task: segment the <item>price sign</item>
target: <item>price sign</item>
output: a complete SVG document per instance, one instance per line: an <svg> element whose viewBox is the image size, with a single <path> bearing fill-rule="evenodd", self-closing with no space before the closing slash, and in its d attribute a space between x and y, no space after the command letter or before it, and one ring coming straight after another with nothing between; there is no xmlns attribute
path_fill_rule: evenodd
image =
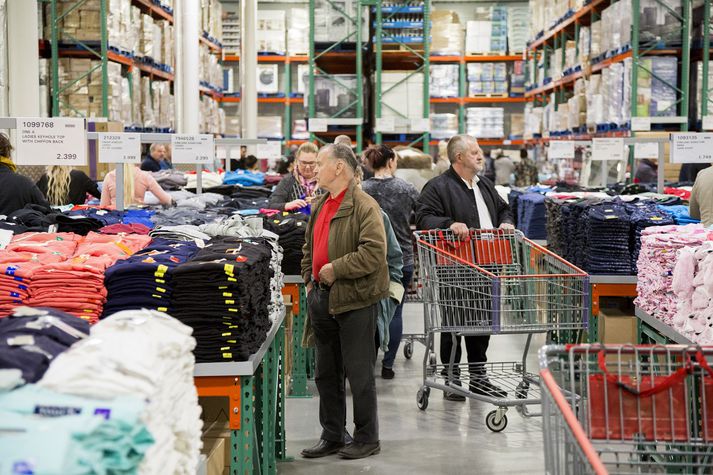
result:
<svg viewBox="0 0 713 475"><path fill-rule="evenodd" d="M592 148L592 160L597 160L602 161L606 160L617 161L625 160L625 153L624 140L621 138L594 138Z"/></svg>
<svg viewBox="0 0 713 475"><path fill-rule="evenodd" d="M42 165L87 166L87 148L85 124L83 118L17 118L17 132L18 132L15 161L19 165Z"/></svg>
<svg viewBox="0 0 713 475"><path fill-rule="evenodd" d="M640 143L634 143L634 154L635 158L640 159L659 159L659 144L654 142L644 142Z"/></svg>
<svg viewBox="0 0 713 475"><path fill-rule="evenodd" d="M651 131L651 117L631 117L631 127L632 131Z"/></svg>
<svg viewBox="0 0 713 475"><path fill-rule="evenodd" d="M713 115L709 115L702 118L702 129L705 130L713 130Z"/></svg>
<svg viewBox="0 0 713 475"><path fill-rule="evenodd" d="M380 132L389 133L394 132L395 128L395 121L393 117L383 117L381 118L376 118L375 131Z"/></svg>
<svg viewBox="0 0 713 475"><path fill-rule="evenodd" d="M213 163L215 156L215 148L213 135L208 134L175 134L171 136L172 152L172 162L179 164L208 164Z"/></svg>
<svg viewBox="0 0 713 475"><path fill-rule="evenodd" d="M672 163L713 163L713 133L695 133L689 132L687 133L672 133L671 156Z"/></svg>
<svg viewBox="0 0 713 475"><path fill-rule="evenodd" d="M574 141L569 141L551 140L549 146L548 158L553 159L567 159L574 158L575 154L575 146Z"/></svg>
<svg viewBox="0 0 713 475"><path fill-rule="evenodd" d="M265 144L257 144L257 157L259 158L276 159L281 157L282 152L282 148L281 141L269 141Z"/></svg>
<svg viewBox="0 0 713 475"><path fill-rule="evenodd" d="M100 132L98 135L98 161L101 163L122 163L141 164L141 143L140 134L136 133L114 133Z"/></svg>
<svg viewBox="0 0 713 475"><path fill-rule="evenodd" d="M309 132L326 132L328 129L327 119L322 119L313 118L308 121Z"/></svg>

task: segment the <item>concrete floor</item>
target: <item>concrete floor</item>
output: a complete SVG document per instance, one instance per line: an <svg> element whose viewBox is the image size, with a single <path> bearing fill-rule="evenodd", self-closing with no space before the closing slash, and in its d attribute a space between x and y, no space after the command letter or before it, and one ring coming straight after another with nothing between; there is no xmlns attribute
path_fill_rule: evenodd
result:
<svg viewBox="0 0 713 475"><path fill-rule="evenodd" d="M454 402L444 401L440 391L432 390L427 411L420 411L416 404L416 393L422 382L422 362L424 346L416 342L412 360L405 360L401 348L395 365L396 378L389 381L380 378L381 353L377 365L377 387L382 453L365 459L352 461L344 460L335 455L319 459L305 460L298 455L301 450L316 443L321 431L318 419L318 399L315 385L310 381L310 389L315 396L310 399L288 399L286 409L286 429L288 453L295 461L279 463L278 472L286 474L334 474L345 475L364 473L391 475L400 473L419 474L544 474L542 434L542 422L540 418L523 419L513 408L508 411L508 425L502 433L492 433L485 425L485 415L495 407L478 401ZM490 361L518 361L521 357L526 337L522 335L492 337L488 356ZM423 331L422 305L408 304L404 311L404 332L415 333ZM544 341L544 335L536 335L528 359L529 371L537 372L536 352ZM348 421L351 421L351 397L347 403L349 410ZM532 411L539 412L539 406L532 406ZM354 425L350 423L348 427L351 432Z"/></svg>

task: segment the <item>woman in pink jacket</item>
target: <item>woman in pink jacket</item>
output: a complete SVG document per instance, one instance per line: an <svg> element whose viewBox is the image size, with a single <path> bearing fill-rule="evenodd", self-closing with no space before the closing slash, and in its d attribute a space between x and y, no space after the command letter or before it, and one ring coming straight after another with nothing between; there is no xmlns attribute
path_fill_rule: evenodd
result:
<svg viewBox="0 0 713 475"><path fill-rule="evenodd" d="M170 205L172 201L171 196L163 190L150 173L141 170L134 165L124 164L124 182L123 186L124 194L124 205L129 206L133 204L143 204L145 192L149 191L154 194L161 204L166 205ZM101 207L116 207L116 172L113 170L105 176L102 189L101 202Z"/></svg>

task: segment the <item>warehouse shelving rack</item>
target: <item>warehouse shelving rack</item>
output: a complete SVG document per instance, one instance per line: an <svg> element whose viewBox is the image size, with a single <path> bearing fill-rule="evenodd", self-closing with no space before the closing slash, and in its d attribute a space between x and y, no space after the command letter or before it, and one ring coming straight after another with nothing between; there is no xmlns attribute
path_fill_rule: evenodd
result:
<svg viewBox="0 0 713 475"><path fill-rule="evenodd" d="M362 27L364 14L363 7L368 3L364 0L360 0L357 5L356 17L352 17L336 2L329 0L322 2L328 5L341 15L346 23L354 26L354 31L341 38L319 45L323 48L318 51L315 43L316 31L315 12L316 0L309 0L309 54L308 58L309 72L307 111L308 128L310 132L310 141L320 144L330 143L336 135L349 135L356 144L356 150L359 154L363 148L365 115L364 66L363 62L364 42ZM356 99L327 118L317 118L315 99L315 81L318 76L334 82L354 94ZM335 75L340 73L356 75L356 87L352 88L343 83ZM328 132L314 131L313 125L316 118L326 122ZM356 119L351 119L342 117L352 107L356 107ZM335 126L348 127L336 130L328 128Z"/></svg>
<svg viewBox="0 0 713 475"><path fill-rule="evenodd" d="M701 56L702 64L702 96L701 100L702 112L702 117L713 116L713 107L710 106L713 101L713 84L709 84L709 73L711 70L711 58L710 39L713 32L713 27L711 24L711 1L705 1L703 6L704 10L703 26L703 36Z"/></svg>
<svg viewBox="0 0 713 475"><path fill-rule="evenodd" d="M377 129L380 120L383 116L385 108L396 114L399 118L408 119L402 112L384 103L381 97L406 82L412 77L422 73L424 77L422 94L423 108L422 119L428 119L430 114L430 42L431 11L430 0L424 0L423 6L394 6L384 7L381 1L373 0L364 3L372 7L375 20L374 24L373 47L375 54L374 87L374 131L375 143L382 144L386 133ZM422 20L413 25L422 28L423 37L419 38L403 37L392 35L390 26L398 26L398 22L393 21L395 16L402 13L422 14ZM423 151L428 152L430 144L428 126L425 131L417 130L415 134L410 134L408 141L386 140L391 144L401 144L412 146L420 144ZM382 82L382 76L385 70L394 70L409 71L408 75L402 80L384 89ZM401 51L384 51L384 44L397 46ZM423 46L421 50L414 49L417 43Z"/></svg>
<svg viewBox="0 0 713 475"><path fill-rule="evenodd" d="M108 33L107 24L108 4L107 0L100 0L100 38L94 41L84 41L76 39L60 28L60 22L65 16L83 5L87 0L78 0L68 9L59 15L58 8L58 0L41 0L50 5L50 59L52 116L60 116L60 94L74 84L101 69L102 79L102 89L101 96L103 117L108 117L108 62L120 63L127 68L127 77L129 78L130 96L134 101L133 83L130 78L133 73L147 76L152 80L164 80L173 83L175 75L171 72L140 61L133 57L117 50L108 43ZM69 84L59 84L59 61L60 57L93 59L99 61L97 65L79 78ZM166 20L173 25L173 14L149 0L132 0L132 5L138 7L143 13L151 16L155 19ZM219 55L223 52L220 45L203 36L197 40L211 49L212 53ZM219 101L222 97L221 93L201 85L198 92ZM40 42L40 54L45 53L46 45ZM59 37L70 38L69 42L60 42Z"/></svg>
<svg viewBox="0 0 713 475"><path fill-rule="evenodd" d="M546 94L555 93L556 106L565 101L576 80L589 74L598 72L611 65L632 58L631 103L632 117L637 117L637 77L641 70L651 73L642 62L643 56L660 55L677 55L680 59L680 87L676 87L659 77L654 76L669 87L677 91L678 99L671 107L677 106L677 116L653 118L652 122L663 124L674 124L680 131L688 130L688 121L682 118L688 115L691 48L691 0L681 0L683 15L678 15L662 0L656 0L658 4L669 10L681 22L680 35L676 42L675 48L655 42L648 44L643 43L640 33L639 10L641 0L632 0L632 14L631 45L614 52L607 52L608 57L600 62L579 65L577 69L562 78L551 78L545 85L526 92L526 97L531 97L540 106L547 102ZM528 67L534 70L535 82L538 82L537 60L543 59L544 71L548 71L551 61L560 61L564 69L565 59L565 45L568 40L574 40L578 49L581 26L588 26L599 19L601 11L612 3L608 0L593 0L569 17L563 20L550 30L542 33L528 45ZM554 52L561 47L562 57L554 58ZM629 132L630 126L622 129ZM592 134L598 136L607 134Z"/></svg>
<svg viewBox="0 0 713 475"><path fill-rule="evenodd" d="M509 95L505 97L495 95L478 97L468 97L467 90L467 67L468 63L497 62L504 62L513 63L517 61L523 61L522 55L467 55L463 56L453 55L443 56L431 55L430 63L457 63L459 67L459 90L458 97L430 97L430 104L454 104L458 106L458 127L461 134L466 133L466 106L470 104L523 104L534 101L532 96ZM488 138L477 140L480 146L509 146L524 145L524 140L517 138ZM433 140L430 145L437 145L439 140Z"/></svg>
<svg viewBox="0 0 713 475"><path fill-rule="evenodd" d="M305 103L303 95L292 91L293 86L292 73L293 70L292 65L301 64L308 62L308 56L297 55L259 54L257 59L259 63L271 63L284 64L282 93L274 96L270 95L259 95L256 101L260 104L284 104L283 119L283 143L285 147L295 144L300 144L307 140L293 140L292 137L293 130L292 123L294 117L293 106ZM239 64L241 58L237 55L224 55L222 59L223 64ZM240 103L241 99L239 95L233 95L231 96L223 96L220 100L221 103Z"/></svg>

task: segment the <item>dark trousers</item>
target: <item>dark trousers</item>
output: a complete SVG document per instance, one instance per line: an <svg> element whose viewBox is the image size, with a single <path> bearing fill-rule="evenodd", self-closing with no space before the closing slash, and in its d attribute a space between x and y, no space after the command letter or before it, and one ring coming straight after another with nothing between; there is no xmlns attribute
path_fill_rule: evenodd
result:
<svg viewBox="0 0 713 475"><path fill-rule="evenodd" d="M483 336L464 336L468 362L471 376L485 376L485 370L482 364L487 362L487 350L489 345L490 335ZM441 362L447 366L450 361L450 357L453 345L452 337L452 333L441 333L440 348L440 352ZM461 349L461 336L456 336L456 351L454 363L457 364L461 361L462 350ZM453 373L457 375L460 370L454 366Z"/></svg>
<svg viewBox="0 0 713 475"><path fill-rule="evenodd" d="M353 399L354 423L354 441L364 443L373 443L379 441L378 430L377 403L374 373L376 358L374 343L374 333L376 329L377 307L376 305L336 315L329 315L329 292L315 287L309 294L307 299L310 317L316 343L316 368L315 381L320 397L320 423L323 429L321 438L328 441L339 442L344 440L346 409L345 376L349 381Z"/></svg>

